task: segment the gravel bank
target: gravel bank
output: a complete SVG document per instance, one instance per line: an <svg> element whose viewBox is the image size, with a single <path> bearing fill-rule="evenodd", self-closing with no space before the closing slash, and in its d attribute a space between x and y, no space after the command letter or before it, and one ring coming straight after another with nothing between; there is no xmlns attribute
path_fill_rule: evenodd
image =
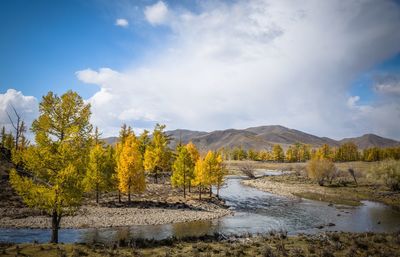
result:
<svg viewBox="0 0 400 257"><path fill-rule="evenodd" d="M145 208L129 207L115 208L92 206L84 206L73 216L66 216L61 219L61 228L94 228L137 225L152 225L174 223L191 221L215 219L226 215L230 215L231 211L212 203L205 202L196 204L195 208L188 208L184 209L176 208ZM34 216L18 217L3 216L2 214L12 212L10 209L0 208L0 227L5 228L51 228L51 221L50 217L41 215Z"/></svg>

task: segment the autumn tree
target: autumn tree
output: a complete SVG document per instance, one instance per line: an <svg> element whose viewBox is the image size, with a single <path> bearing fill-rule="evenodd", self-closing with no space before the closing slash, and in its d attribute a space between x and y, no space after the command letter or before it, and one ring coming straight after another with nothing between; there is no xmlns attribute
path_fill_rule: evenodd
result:
<svg viewBox="0 0 400 257"><path fill-rule="evenodd" d="M178 146L177 149L177 155L172 167L173 172L171 178L171 180L172 186L179 187L183 187L183 190L184 198L186 198L186 187L190 185L189 184L192 178L193 178L194 170L194 164L191 157L190 153L187 148L186 146Z"/></svg>
<svg viewBox="0 0 400 257"><path fill-rule="evenodd" d="M219 197L219 192L220 188L222 185L224 176L227 174L226 169L224 165L222 157L219 153L212 151L208 151L207 155L206 155L202 164L203 165L203 177L204 175L203 181L203 185L207 186L209 189L210 198L212 195L212 187L214 184L217 188L217 197Z"/></svg>
<svg viewBox="0 0 400 257"><path fill-rule="evenodd" d="M341 145L340 146L337 150L335 154L335 161L344 161L342 162L351 161L357 161L359 158L359 154L357 145L352 142L348 142Z"/></svg>
<svg viewBox="0 0 400 257"><path fill-rule="evenodd" d="M112 148L104 149L102 145L98 141L91 149L89 155L89 160L87 166L86 174L83 180L84 185L87 192L91 192L95 191L96 195L96 203L99 203L99 194L109 188L110 188L110 183L112 180L112 175L114 167L113 163Z"/></svg>
<svg viewBox="0 0 400 257"><path fill-rule="evenodd" d="M283 162L285 158L283 149L282 148L279 144L275 144L274 146L273 144L272 153L272 157L274 161L279 162Z"/></svg>
<svg viewBox="0 0 400 257"><path fill-rule="evenodd" d="M195 176L194 171L194 167L197 161L200 157L200 155L198 150L194 144L190 141L186 146L187 149L190 155L193 167L193 172L188 175L190 175L189 186L189 192L191 192L191 187L193 179L194 181Z"/></svg>
<svg viewBox="0 0 400 257"><path fill-rule="evenodd" d="M333 153L331 147L327 144L325 144L318 148L315 154L315 158L318 159L327 159L332 160L333 158Z"/></svg>
<svg viewBox="0 0 400 257"><path fill-rule="evenodd" d="M153 175L156 183L160 173L168 171L171 169L171 158L172 154L168 146L170 140L168 136L164 133L165 125L157 124L154 129L151 142L147 146L145 151L144 160L144 167L146 171Z"/></svg>
<svg viewBox="0 0 400 257"><path fill-rule="evenodd" d="M50 92L43 97L39 106L40 116L32 123L32 131L35 135L35 145L29 146L24 155L25 168L31 172L30 176L22 176L14 169L10 174L10 183L28 206L46 211L52 216L52 231L51 242L58 243L58 232L62 216L67 211L72 211L80 205L83 191L81 180L84 175L88 152L92 127L89 122L90 114L90 105L84 103L83 99L75 92L69 91L60 97Z"/></svg>
<svg viewBox="0 0 400 257"><path fill-rule="evenodd" d="M131 193L140 193L144 191L146 187L144 170L143 165L141 154L139 148L139 143L133 132L126 137L123 144L119 142L118 149L118 156L116 170L117 168L118 186L119 190L123 193L128 194L128 202L132 201L131 200Z"/></svg>
<svg viewBox="0 0 400 257"><path fill-rule="evenodd" d="M201 200L202 192L203 187L207 184L207 176L205 171L205 167L203 158L198 158L195 164L194 175L194 179L192 182L193 185L198 187L199 197L200 201Z"/></svg>

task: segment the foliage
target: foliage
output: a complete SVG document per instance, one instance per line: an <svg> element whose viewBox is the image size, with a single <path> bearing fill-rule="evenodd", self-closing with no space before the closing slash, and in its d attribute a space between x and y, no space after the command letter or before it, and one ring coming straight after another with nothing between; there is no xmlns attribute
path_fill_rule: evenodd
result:
<svg viewBox="0 0 400 257"><path fill-rule="evenodd" d="M189 186L190 182L194 177L194 167L195 163L190 152L189 151L187 146L178 146L177 151L177 156L173 164L173 172L171 178L171 182L173 186L178 187L182 186L184 190L184 197L186 197L186 187Z"/></svg>
<svg viewBox="0 0 400 257"><path fill-rule="evenodd" d="M371 177L383 182L394 191L399 191L400 189L400 161L398 160L389 159L389 160L382 161L377 164L370 170L369 175Z"/></svg>
<svg viewBox="0 0 400 257"><path fill-rule="evenodd" d="M60 97L50 92L44 96L39 106L40 116L33 122L32 131L35 135L35 140L36 144L27 148L23 155L24 163L27 170L31 171L30 177L22 177L15 171L10 174L10 180L12 185L18 193L29 206L43 210L52 215L52 225L53 231L52 238L52 242L58 242L58 229L61 218L65 210L72 210L80 204L83 189L81 180L84 175L90 141L90 134L92 127L89 122L90 114L90 105L84 103L83 99L75 92L69 91Z"/></svg>
<svg viewBox="0 0 400 257"><path fill-rule="evenodd" d="M317 181L320 186L324 185L325 181L329 181L331 183L333 178L334 178L336 172L336 168L334 164L331 160L327 159L311 159L307 164L307 171L308 177Z"/></svg>
<svg viewBox="0 0 400 257"><path fill-rule="evenodd" d="M105 149L98 143L90 150L88 163L85 178L84 176L83 182L85 187L85 191L89 192L96 191L96 202L99 203L99 193L108 189L111 187L112 176L114 168L114 164L113 151L111 146Z"/></svg>
<svg viewBox="0 0 400 257"><path fill-rule="evenodd" d="M154 129L151 142L147 146L144 156L144 169L154 176L156 182L157 184L157 178L159 173L168 171L171 169L171 165L172 153L168 147L169 141L169 137L165 134L164 130L166 125L157 124Z"/></svg>
<svg viewBox="0 0 400 257"><path fill-rule="evenodd" d="M275 161L279 162L283 162L285 157L284 154L284 152L282 148L279 144L275 144L274 146L273 144L272 153L272 159Z"/></svg>
<svg viewBox="0 0 400 257"><path fill-rule="evenodd" d="M118 143L117 146L118 157L117 158L116 166L118 182L118 187L121 192L128 194L128 202L130 199L131 193L140 193L144 191L146 187L145 175L144 172L143 163L141 155L139 148L139 143L133 132L129 132L129 133L124 139L124 143Z"/></svg>
<svg viewBox="0 0 400 257"><path fill-rule="evenodd" d="M355 161L359 160L359 156L358 147L352 142L342 144L337 150L336 148L334 160L337 161Z"/></svg>

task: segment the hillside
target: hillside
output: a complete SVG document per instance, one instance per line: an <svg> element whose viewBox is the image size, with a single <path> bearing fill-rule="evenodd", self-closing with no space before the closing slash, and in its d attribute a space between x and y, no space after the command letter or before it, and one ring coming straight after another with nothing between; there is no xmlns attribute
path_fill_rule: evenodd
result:
<svg viewBox="0 0 400 257"><path fill-rule="evenodd" d="M310 145L314 147L319 147L324 144L335 147L347 142L353 142L361 149L372 147L387 147L400 146L400 142L395 140L382 137L372 134L367 134L359 137L336 140L326 137L320 137L297 130L278 125L252 127L244 129L234 129L218 130L210 132L198 131L183 129L172 130L165 132L170 136L171 140L170 147L174 148L179 141L185 144L191 141L202 151L219 149L223 147L226 148L241 147L244 149L255 149L257 150L270 149L273 144L279 144L285 149L290 145L297 143L301 143ZM108 144L115 144L118 139L116 136L102 139Z"/></svg>
<svg viewBox="0 0 400 257"><path fill-rule="evenodd" d="M400 146L400 142L395 140L382 137L379 136L374 134L366 134L364 135L359 137L351 138L346 138L339 141L340 143L353 142L361 149L373 147L383 147L381 148L387 147L391 147Z"/></svg>

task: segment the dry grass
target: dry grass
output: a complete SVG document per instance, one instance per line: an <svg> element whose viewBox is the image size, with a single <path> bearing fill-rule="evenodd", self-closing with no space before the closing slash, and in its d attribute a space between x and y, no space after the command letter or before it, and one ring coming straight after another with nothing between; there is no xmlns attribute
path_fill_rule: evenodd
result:
<svg viewBox="0 0 400 257"><path fill-rule="evenodd" d="M400 256L400 234L380 234L364 233L360 234L348 233L328 233L317 235L287 237L283 235L274 235L262 237L233 239L221 241L216 240L206 241L180 241L172 242L166 246L131 247L127 246L121 247L116 246L65 244L67 245L36 244L0 245L0 256L41 256L45 257L56 256L161 256L236 256L273 256L278 257L285 256L289 257L300 256L322 256L326 257L331 256L341 257L362 256Z"/></svg>
<svg viewBox="0 0 400 257"><path fill-rule="evenodd" d="M391 191L386 185L375 180L368 179L367 174L376 163L364 162L348 162L346 163L335 163L335 166L339 169L338 176L334 179L332 183L325 186L320 186L314 181L308 178L305 172L305 163L289 164L291 163L259 163L259 168L283 170L292 170L297 171L292 174L279 176L274 176L248 181L244 181L244 184L258 188L262 190L287 196L296 196L309 199L330 202L335 204L356 205L361 205L360 200L369 200L381 202L400 210L400 192ZM357 178L358 185L356 185L348 170L349 168L353 169ZM236 166L241 164L235 163L231 166Z"/></svg>

